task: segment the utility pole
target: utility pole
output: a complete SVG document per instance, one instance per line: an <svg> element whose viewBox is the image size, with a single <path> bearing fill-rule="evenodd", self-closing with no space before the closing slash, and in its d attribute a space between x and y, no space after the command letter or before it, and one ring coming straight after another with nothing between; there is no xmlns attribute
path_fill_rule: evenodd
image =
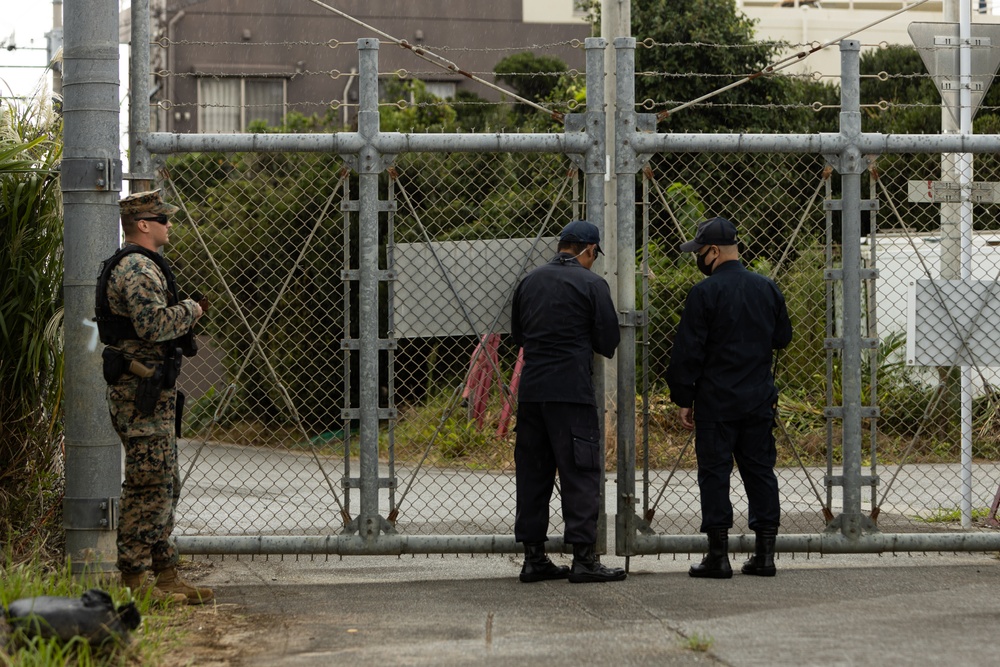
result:
<svg viewBox="0 0 1000 667"><path fill-rule="evenodd" d="M64 148L60 179L63 198L64 218L65 469L66 482L63 506L66 548L74 573L115 570L117 510L121 487L121 442L112 429L105 397L106 389L101 370L101 351L94 316L94 298L100 262L118 248L118 198L122 180L119 152L119 71L117 2L68 2L63 63L63 88Z"/></svg>

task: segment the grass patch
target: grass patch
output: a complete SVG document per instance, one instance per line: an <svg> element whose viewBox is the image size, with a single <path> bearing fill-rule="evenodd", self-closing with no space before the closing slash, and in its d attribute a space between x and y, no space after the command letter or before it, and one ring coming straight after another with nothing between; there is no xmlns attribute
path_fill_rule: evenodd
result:
<svg viewBox="0 0 1000 667"><path fill-rule="evenodd" d="M684 647L692 651L699 652L706 652L710 650L714 643L714 639L709 635L702 635L698 633L693 633L682 641Z"/></svg>
<svg viewBox="0 0 1000 667"><path fill-rule="evenodd" d="M929 516L915 516L914 519L927 523L957 523L961 521L961 510L958 508L949 508L939 507ZM971 509L971 519L974 521L983 521L989 516L990 508L984 507L980 507Z"/></svg>
<svg viewBox="0 0 1000 667"><path fill-rule="evenodd" d="M142 623L127 643L108 641L101 645L93 645L79 638L63 644L59 639L26 638L19 630L10 634L4 624L0 622L0 665L7 667L50 667L72 665L77 667L154 666L163 664L170 652L182 646L186 634L181 626L191 611L183 606L165 607L152 601L148 593L135 599L127 588L122 587L116 574L84 577L73 576L70 563L56 567L35 558L27 562L15 563L9 551L0 564L0 603L5 607L15 600L46 595L78 598L88 588L101 588L109 593L117 606L134 601L142 617Z"/></svg>

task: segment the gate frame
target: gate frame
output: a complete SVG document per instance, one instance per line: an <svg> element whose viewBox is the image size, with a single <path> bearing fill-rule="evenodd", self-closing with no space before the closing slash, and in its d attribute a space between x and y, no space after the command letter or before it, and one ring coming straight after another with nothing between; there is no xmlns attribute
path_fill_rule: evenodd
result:
<svg viewBox="0 0 1000 667"><path fill-rule="evenodd" d="M550 153L567 155L585 174L586 218L604 228L606 139L604 38L586 39L587 112L567 115L565 133L411 134L380 132L378 104L378 39L359 39L360 97L358 131L316 135L183 135L148 132L148 48L132 48L132 127L130 131L131 180L143 186L153 181L154 155L199 151L248 152L318 152L338 154L358 172L360 327L360 509L343 534L323 536L177 536L178 549L186 554L325 554L508 553L520 550L512 535L424 536L392 535L378 505L378 349L378 313L374 303L379 281L387 279L378 269L378 221L385 201L378 198L378 178L402 152ZM843 212L843 268L832 277L841 283L844 307L843 406L830 408L831 418L843 419L843 474L827 481L843 486L843 510L820 535L779 535L776 550L815 553L874 553L915 550L999 550L1000 533L884 534L861 511L862 420L875 406L861 406L861 281L860 216L861 208L876 205L861 198L861 175L867 168L866 155L909 153L1000 153L1000 135L888 135L861 132L859 41L843 39L840 132L808 134L657 134L655 115L635 113L635 38L615 38L617 85L614 116L617 231L619 247L635 247L635 175L652 154L693 152L810 153L822 155L842 175L842 200L832 203ZM66 418L67 466L67 509L87 508L66 512L67 550L73 558L97 545L97 552L113 553L114 521L107 518L116 504L119 446L108 428L90 424L98 357L85 343L89 334L71 314L88 310L94 284L89 263L110 240L110 221L116 218L115 182L99 181L96 193L69 189L64 178L67 247ZM644 522L636 513L635 386L635 327L645 325L644 313L635 309L635 253L619 253L616 268L619 278L618 300L622 337L617 363L617 414L616 553L621 556L704 551L705 536L643 534ZM113 167L118 132L110 131L116 98L105 78L87 75L89 65L107 60L87 51L112 25L78 14L79 31L67 20L66 139L66 158L96 159ZM148 0L133 0L133 44L148 44ZM754 536L738 535L731 544L734 550L752 550ZM81 221L93 230L89 247L80 239ZM597 364L597 395L604 396L603 366ZM87 111L88 95L100 98L100 112ZM606 516L601 502L600 543L606 542ZM561 536L550 540L553 551L564 547ZM108 460L95 475L93 462Z"/></svg>
<svg viewBox="0 0 1000 667"><path fill-rule="evenodd" d="M884 534L861 509L862 487L873 482L862 474L862 419L877 415L877 405L862 406L861 353L873 341L862 337L861 282L875 278L871 270L863 268L861 250L861 209L877 210L877 200L861 199L861 176L868 168L867 155L915 152L983 153L1000 151L1000 135L887 135L861 132L860 93L860 40L841 40L841 108L839 133L797 134L656 134L656 115L635 113L634 74L635 38L616 38L618 86L615 131L617 153L619 242L634 241L635 175L654 153L709 152L746 153L820 153L841 176L842 199L828 202L829 209L842 211L842 269L829 271L831 280L840 281L843 307L843 338L829 341L842 348L842 406L827 407L826 418L843 420L842 475L827 476L827 486L840 485L843 490L843 509L820 535L779 534L775 551L818 553L873 553L934 550L971 551L1000 549L1000 532L982 533ZM635 386L635 356L619 355L619 469L632 473L618 475L618 503L616 553L623 556L646 554L703 552L708 548L705 535L653 535L647 522L636 514L635 478L636 462L634 429L635 403L631 393L625 394L621 389ZM754 535L731 535L730 550L753 552ZM627 321L645 321L644 314L635 311L634 292L630 301L619 302L619 310L628 309ZM628 332L634 349L634 329L625 328L622 340ZM635 275L634 255L631 268L620 275ZM621 437L631 428L631 438Z"/></svg>

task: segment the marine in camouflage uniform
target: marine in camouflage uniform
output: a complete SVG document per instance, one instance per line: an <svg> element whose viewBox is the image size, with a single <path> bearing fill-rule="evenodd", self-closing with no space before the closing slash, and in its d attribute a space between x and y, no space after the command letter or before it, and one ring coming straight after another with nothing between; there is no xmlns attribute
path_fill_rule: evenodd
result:
<svg viewBox="0 0 1000 667"><path fill-rule="evenodd" d="M211 590L190 587L176 576L177 554L171 538L180 485L175 426L177 403L177 388L161 389L152 414L144 415L137 409L135 399L140 378L131 372L125 372L118 381L108 386L107 397L112 424L121 439L126 452L125 475L121 496L117 542L117 566L127 584L141 587L149 567L158 576L153 597L194 603L212 599ZM115 347L129 360L137 361L150 369L164 364L168 342L191 331L207 304L188 299L174 303L167 278L154 261L137 250L123 257L111 272L107 287L108 302L112 314L129 318L139 339L120 339ZM161 202L159 190L134 194L120 201L120 209L126 245L132 244L155 251L169 241L170 217L178 208Z"/></svg>

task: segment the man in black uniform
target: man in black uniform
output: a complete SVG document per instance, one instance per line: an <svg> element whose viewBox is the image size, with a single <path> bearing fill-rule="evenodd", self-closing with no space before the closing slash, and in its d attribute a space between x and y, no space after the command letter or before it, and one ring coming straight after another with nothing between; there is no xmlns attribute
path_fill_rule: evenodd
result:
<svg viewBox="0 0 1000 667"><path fill-rule="evenodd" d="M686 429L696 429L696 452L703 519L700 530L708 534L709 554L689 571L691 577L730 578L733 572L728 558L728 530L733 524L733 511L729 493L734 455L742 477L749 501L749 526L756 534L755 553L742 567L744 575L775 576L773 556L780 515L777 481L774 471L776 451L772 429L778 399L771 368L773 350L787 347L793 334L783 295L771 279L747 270L739 260L736 227L726 218L713 218L700 224L695 239L679 246L682 252L696 252L698 268L708 277L693 287L688 296L674 343L667 378L672 401L680 407L680 421Z"/></svg>
<svg viewBox="0 0 1000 667"><path fill-rule="evenodd" d="M598 409L592 377L594 352L611 359L620 339L616 312L606 280L589 271L601 249L599 228L579 219L568 224L560 233L556 256L550 262L530 272L515 289L512 306L512 333L515 343L524 348L524 362L519 389L515 451L517 502L514 538L524 544L525 559L519 580L526 582L568 578L573 583L625 580L624 569L604 567L595 552L599 506L599 484L603 471ZM551 495L557 469L560 476L565 543L574 545L572 567L556 566L545 554Z"/></svg>

